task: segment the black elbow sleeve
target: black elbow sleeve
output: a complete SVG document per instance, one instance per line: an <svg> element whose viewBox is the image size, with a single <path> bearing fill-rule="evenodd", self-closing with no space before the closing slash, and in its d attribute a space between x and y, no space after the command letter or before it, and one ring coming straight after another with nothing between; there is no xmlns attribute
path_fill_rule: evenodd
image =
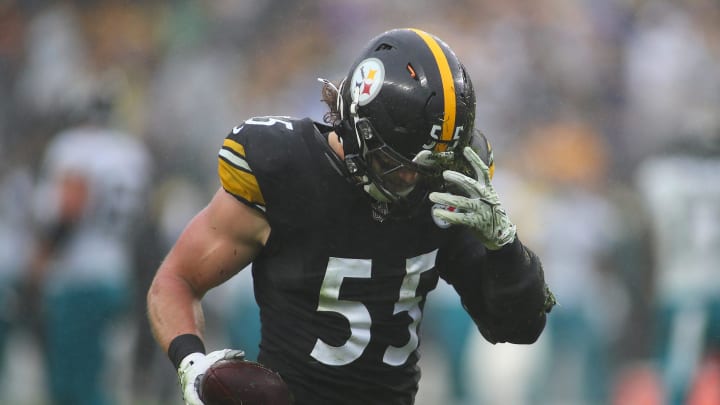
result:
<svg viewBox="0 0 720 405"><path fill-rule="evenodd" d="M521 344L534 343L543 331L546 321L546 314L554 304L554 297L545 283L544 274L540 259L518 240L498 251L488 253L487 265L482 273L481 294L465 295L462 300L465 308L475 321L484 337L492 343L507 342Z"/></svg>

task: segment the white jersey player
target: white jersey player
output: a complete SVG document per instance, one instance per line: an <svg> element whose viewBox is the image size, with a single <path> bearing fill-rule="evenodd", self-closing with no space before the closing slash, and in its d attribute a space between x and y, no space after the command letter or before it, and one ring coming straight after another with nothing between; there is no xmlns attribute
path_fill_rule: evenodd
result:
<svg viewBox="0 0 720 405"><path fill-rule="evenodd" d="M63 199L67 199L62 188L69 182L81 182L74 185L75 199L83 199L81 212L71 225L56 253L56 259L48 276L53 284L71 283L80 280L126 281L130 264L129 248L133 223L139 219L150 174L150 158L143 144L129 135L113 130L88 126L68 130L57 135L47 150L43 167L44 174L36 207L41 223L49 224L63 220Z"/></svg>
<svg viewBox="0 0 720 405"><path fill-rule="evenodd" d="M93 126L81 126L59 133L48 146L44 159L36 206L40 228L39 248L31 269L30 283L41 298L42 325L47 363L47 378L52 402L60 404L91 403L106 403L113 400L114 393L106 387L107 332L128 308L132 296L133 252L133 226L140 218L150 177L150 156L141 141L119 131Z"/></svg>

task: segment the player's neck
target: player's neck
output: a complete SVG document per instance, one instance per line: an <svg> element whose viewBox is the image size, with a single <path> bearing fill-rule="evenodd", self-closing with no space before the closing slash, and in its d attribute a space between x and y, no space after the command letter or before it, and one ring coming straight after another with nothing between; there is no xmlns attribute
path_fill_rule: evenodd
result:
<svg viewBox="0 0 720 405"><path fill-rule="evenodd" d="M334 131L329 133L327 138L330 146L333 150L340 158L340 159L344 159L344 151L342 143L338 135L337 135Z"/></svg>

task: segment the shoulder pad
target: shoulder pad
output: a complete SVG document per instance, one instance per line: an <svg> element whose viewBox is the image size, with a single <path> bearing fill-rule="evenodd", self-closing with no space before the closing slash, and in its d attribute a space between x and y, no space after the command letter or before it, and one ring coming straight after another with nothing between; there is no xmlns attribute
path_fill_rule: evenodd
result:
<svg viewBox="0 0 720 405"><path fill-rule="evenodd" d="M218 155L218 172L223 188L241 201L264 212L266 208L266 202L258 182L257 171L268 171L275 167L281 167L287 148L283 146L283 140L288 140L288 135L294 131L298 122L290 117L270 116L264 117L254 117L247 120L240 125L234 127L225 139ZM253 160L249 154L255 156L261 156L263 160L257 159Z"/></svg>

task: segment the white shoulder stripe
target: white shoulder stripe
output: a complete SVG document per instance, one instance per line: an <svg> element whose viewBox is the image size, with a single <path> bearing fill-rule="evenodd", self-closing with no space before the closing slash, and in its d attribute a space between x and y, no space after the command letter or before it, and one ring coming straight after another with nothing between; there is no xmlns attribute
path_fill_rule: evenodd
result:
<svg viewBox="0 0 720 405"><path fill-rule="evenodd" d="M246 160L239 156L226 149L220 149L219 155L227 160L234 165L243 169L249 172L253 172L252 171Z"/></svg>

